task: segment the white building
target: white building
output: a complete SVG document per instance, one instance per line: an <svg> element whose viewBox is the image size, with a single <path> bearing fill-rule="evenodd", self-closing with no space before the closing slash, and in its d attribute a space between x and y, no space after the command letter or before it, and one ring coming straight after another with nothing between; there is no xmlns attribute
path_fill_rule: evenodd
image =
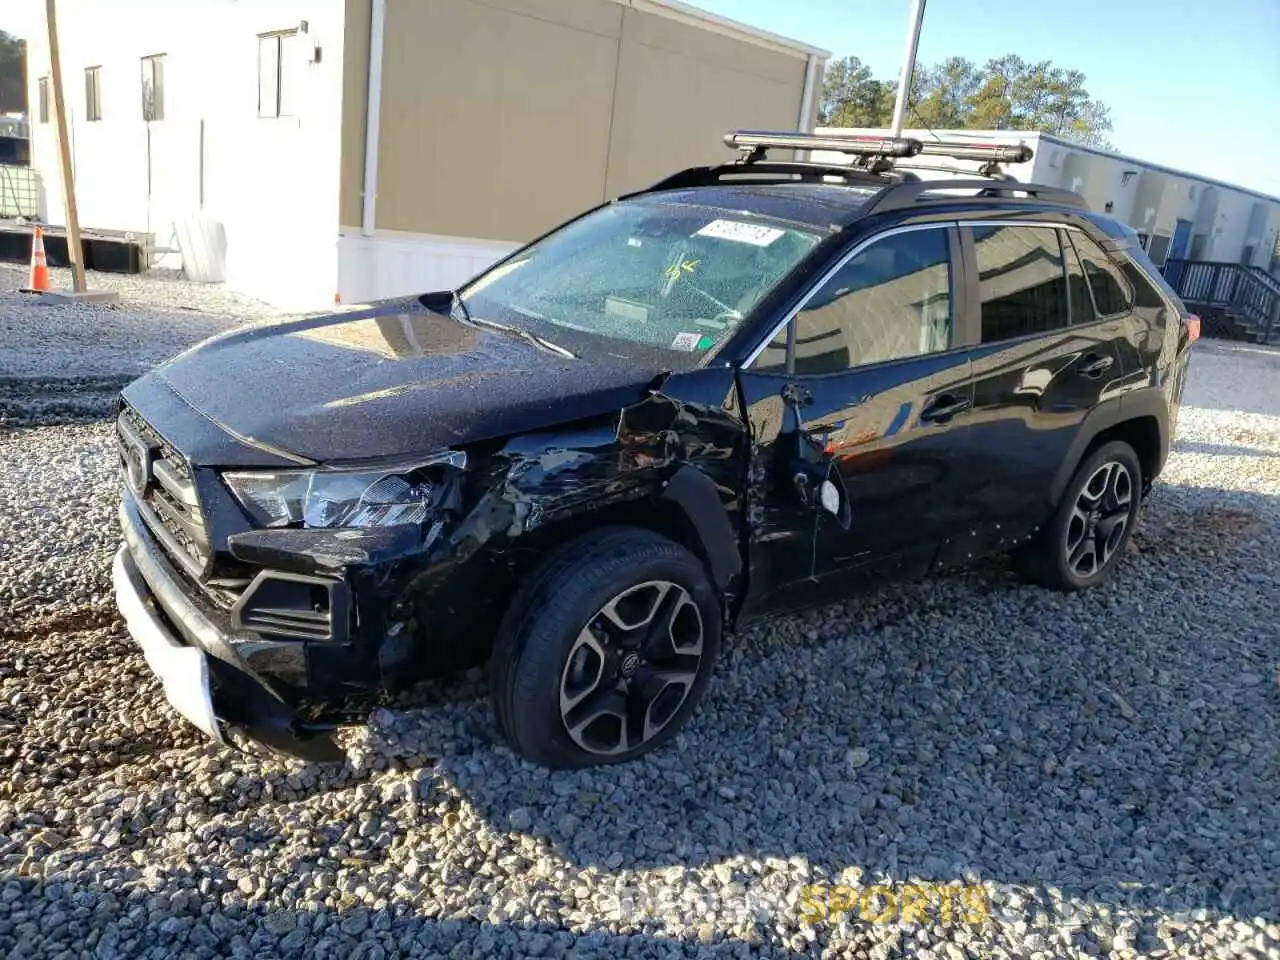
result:
<svg viewBox="0 0 1280 960"><path fill-rule="evenodd" d="M827 52L663 0L59 0L58 17L62 68L81 225L87 228L154 235L156 248L183 248L161 260L291 309L324 305L456 285L519 244L592 205L660 178L675 167L728 159L719 139L728 127L809 128L816 113L815 94ZM53 224L63 221L46 43L33 29L27 54L34 164L43 182L40 215Z"/></svg>
<svg viewBox="0 0 1280 960"><path fill-rule="evenodd" d="M936 138L990 143L1027 144L1033 149L1033 159L1025 163L1004 165L1004 170L1019 180L1064 188L1081 194L1092 210L1109 213L1136 229L1156 264L1172 258L1250 265L1276 273L1275 251L1280 230L1280 198L1114 153L1077 145L1050 135L1020 131L908 130L903 134L925 142ZM884 134L883 130L822 128L815 132L833 135ZM815 154L815 158L841 162L841 154ZM936 158L919 157L903 164L936 162ZM949 161L976 170L980 164Z"/></svg>

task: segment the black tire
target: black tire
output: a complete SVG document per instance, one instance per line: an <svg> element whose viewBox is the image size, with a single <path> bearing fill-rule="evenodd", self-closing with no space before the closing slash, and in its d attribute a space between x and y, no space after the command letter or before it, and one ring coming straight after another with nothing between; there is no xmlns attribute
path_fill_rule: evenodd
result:
<svg viewBox="0 0 1280 960"><path fill-rule="evenodd" d="M1140 515L1143 484L1141 465L1133 448L1123 441L1111 441L1100 447L1084 460L1073 475L1052 518L1023 555L1023 572L1031 581L1055 590L1073 592L1097 585L1108 577L1123 555ZM1095 498L1092 494L1100 489L1102 494Z"/></svg>
<svg viewBox="0 0 1280 960"><path fill-rule="evenodd" d="M640 528L607 527L574 539L551 553L519 588L499 628L490 665L491 695L500 730L521 757L552 768L579 767L630 760L663 744L678 731L702 697L721 644L721 605L701 562L679 544ZM608 676L613 666L618 669L617 685L637 684L634 702L631 691L622 695L626 704L640 704L648 690L661 689L643 711L643 729L647 733L655 706L667 717L653 735L609 754L583 747L592 729L572 735L562 707L575 701L566 692L575 673L590 683L581 706L587 709L597 697L619 697ZM690 666L693 654L678 650L679 668L660 674L661 657L652 662L642 657L625 676L620 673L631 652L623 643L638 642L613 619L627 602L637 609L654 598L650 621L655 625L660 614L670 619L665 635L672 639L679 632L691 651L693 623L701 629L696 668ZM593 725L601 730L634 730L629 722L605 714ZM592 684L589 669L575 666L581 659L601 664ZM648 635L655 626L635 628ZM578 719L572 705L567 716ZM675 608L668 616L664 603Z"/></svg>

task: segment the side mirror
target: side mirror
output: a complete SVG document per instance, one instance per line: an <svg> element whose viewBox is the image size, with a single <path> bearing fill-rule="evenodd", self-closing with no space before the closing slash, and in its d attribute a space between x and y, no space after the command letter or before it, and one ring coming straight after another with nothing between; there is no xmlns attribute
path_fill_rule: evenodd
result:
<svg viewBox="0 0 1280 960"><path fill-rule="evenodd" d="M796 433L797 452L792 465L793 484L800 501L812 510L822 510L833 516L843 529L848 530L853 516L848 495L833 458L822 450L812 438L802 433Z"/></svg>
<svg viewBox="0 0 1280 960"><path fill-rule="evenodd" d="M808 391L798 384L789 383L781 391L787 413L784 431L795 438L789 466L795 492L803 505L811 509L826 511L846 530L851 526L852 512L849 498L832 456L824 450L824 446L803 429L799 408L812 401Z"/></svg>
<svg viewBox="0 0 1280 960"><path fill-rule="evenodd" d="M435 291L422 294L418 297L419 302L428 310L441 315L448 316L452 313L455 295L453 291Z"/></svg>

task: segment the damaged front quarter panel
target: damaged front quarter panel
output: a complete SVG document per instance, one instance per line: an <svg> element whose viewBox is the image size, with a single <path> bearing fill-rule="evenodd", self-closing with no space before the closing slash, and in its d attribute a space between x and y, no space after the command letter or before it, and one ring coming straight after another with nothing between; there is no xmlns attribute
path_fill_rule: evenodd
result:
<svg viewBox="0 0 1280 960"><path fill-rule="evenodd" d="M704 560L730 614L741 591L740 452L745 448L745 431L738 416L731 370L700 370L653 385L635 404L570 427L470 445L467 471L447 467L440 504L425 524L379 528L257 530L229 537L230 553L245 564L341 584L351 595L344 625L334 624L334 640L290 645L306 661L295 666L308 676L306 697L336 698L400 686L425 674L482 661L518 579L552 548L577 533L609 523L636 523L679 537ZM282 647L271 643L253 653L280 677Z"/></svg>
<svg viewBox="0 0 1280 960"><path fill-rule="evenodd" d="M704 557L728 608L735 603L741 573L739 452L745 448L745 430L737 413L732 371L726 369L706 369L655 381L638 401L609 415L559 430L520 435L470 455L474 467L467 478L460 511L448 517L439 539L415 561L415 574L405 582L393 607L394 615L412 617L411 631L430 660L442 667L475 660L487 650L516 580L551 549L578 532L607 523L636 523L672 533L691 530L692 548Z"/></svg>

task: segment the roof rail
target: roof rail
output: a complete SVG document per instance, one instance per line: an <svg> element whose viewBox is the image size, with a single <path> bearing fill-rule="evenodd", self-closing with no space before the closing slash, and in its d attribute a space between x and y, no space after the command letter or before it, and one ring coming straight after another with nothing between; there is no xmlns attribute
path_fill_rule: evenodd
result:
<svg viewBox="0 0 1280 960"><path fill-rule="evenodd" d="M818 136L788 132L740 130L725 134L724 144L743 153L736 162L684 169L648 187L624 196L637 196L653 192L713 185L739 179L753 183L828 182L833 178L849 183L882 188L864 206L863 215L909 207L921 201L965 200L979 203L1023 195L1032 200L1087 210L1087 204L1079 194L1051 186L1016 181L1001 173L998 164L1024 162L1033 158L1032 148L1024 144L1003 144L937 140L925 143L911 138L864 136ZM766 153L774 149L839 152L856 157L852 164L803 161L767 161ZM979 170L972 173L922 164L894 166L892 160L923 155L985 161ZM938 170L964 174L968 179L921 180L915 170ZM928 196L938 190L975 190L971 197Z"/></svg>
<svg viewBox="0 0 1280 960"><path fill-rule="evenodd" d="M866 215L911 207L920 201L935 202L950 201L979 202L1016 199L1015 194L1025 194L1027 198L1038 202L1053 203L1077 209L1088 210L1085 199L1077 193L1052 186L1014 181L987 181L972 179L915 180L889 185L868 201L861 212ZM953 196L931 197L926 195L934 191L966 189L978 191L971 197L957 197Z"/></svg>
<svg viewBox="0 0 1280 960"><path fill-rule="evenodd" d="M878 187L889 186L902 180L902 176L897 173L876 173L861 167L789 161L750 162L736 162L712 166L702 166L685 169L628 196L658 191L713 185L739 179L753 183L825 182L830 178L838 178L849 184L863 184Z"/></svg>

